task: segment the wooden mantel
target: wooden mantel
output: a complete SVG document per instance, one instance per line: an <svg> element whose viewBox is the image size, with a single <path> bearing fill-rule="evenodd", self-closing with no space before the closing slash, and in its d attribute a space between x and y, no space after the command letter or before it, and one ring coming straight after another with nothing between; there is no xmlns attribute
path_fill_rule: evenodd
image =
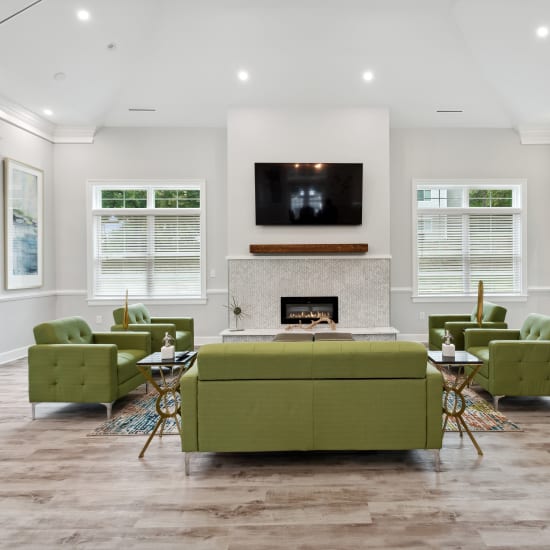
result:
<svg viewBox="0 0 550 550"><path fill-rule="evenodd" d="M249 244L249 250L251 254L297 254L301 253L334 254L351 254L366 253L368 250L368 244L364 243L353 243L349 244Z"/></svg>

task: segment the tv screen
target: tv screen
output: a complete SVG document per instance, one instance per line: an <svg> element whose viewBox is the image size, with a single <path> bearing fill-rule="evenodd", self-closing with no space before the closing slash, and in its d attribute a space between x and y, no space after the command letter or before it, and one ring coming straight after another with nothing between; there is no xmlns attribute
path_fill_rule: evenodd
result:
<svg viewBox="0 0 550 550"><path fill-rule="evenodd" d="M255 163L255 189L256 225L360 225L362 221L362 198L363 180L361 163Z"/></svg>

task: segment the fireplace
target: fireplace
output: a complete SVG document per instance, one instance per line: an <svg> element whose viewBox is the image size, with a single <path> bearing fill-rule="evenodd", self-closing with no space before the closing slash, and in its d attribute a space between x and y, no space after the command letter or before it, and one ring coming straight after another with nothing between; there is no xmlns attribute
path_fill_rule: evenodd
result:
<svg viewBox="0 0 550 550"><path fill-rule="evenodd" d="M281 297L281 324L308 324L319 319L322 316L327 316L336 323L338 322L338 297L328 296L321 297Z"/></svg>

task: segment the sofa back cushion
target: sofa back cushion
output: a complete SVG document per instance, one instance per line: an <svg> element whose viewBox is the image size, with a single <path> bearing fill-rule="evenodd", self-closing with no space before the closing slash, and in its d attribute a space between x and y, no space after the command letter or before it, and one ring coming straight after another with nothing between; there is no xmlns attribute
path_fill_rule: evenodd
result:
<svg viewBox="0 0 550 550"><path fill-rule="evenodd" d="M483 309L482 322L504 322L506 317L507 309L503 307L488 301L483 301ZM473 311L471 315L471 321L476 323L477 319L477 305Z"/></svg>
<svg viewBox="0 0 550 550"><path fill-rule="evenodd" d="M80 317L69 317L56 320L45 322L35 326L33 330L36 343L39 344L90 344L93 340L92 332L86 321Z"/></svg>
<svg viewBox="0 0 550 550"><path fill-rule="evenodd" d="M151 324L151 317L148 310L144 304L138 303L136 304L132 304L128 306L128 319L130 324ZM114 320L116 324L123 324L124 316L124 307L113 310L113 314Z"/></svg>
<svg viewBox="0 0 550 550"><path fill-rule="evenodd" d="M520 330L520 340L550 340L550 316L532 313L525 320Z"/></svg>
<svg viewBox="0 0 550 550"><path fill-rule="evenodd" d="M199 380L318 379L337 379L406 378L426 378L427 350L422 344L414 342L386 342L322 341L320 342L282 342L213 344L202 346L199 351L197 364Z"/></svg>

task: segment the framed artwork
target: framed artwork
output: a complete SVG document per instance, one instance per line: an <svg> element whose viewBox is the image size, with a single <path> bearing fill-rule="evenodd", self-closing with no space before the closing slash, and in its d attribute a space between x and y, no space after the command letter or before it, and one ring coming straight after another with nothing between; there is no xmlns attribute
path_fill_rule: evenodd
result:
<svg viewBox="0 0 550 550"><path fill-rule="evenodd" d="M43 171L14 160L5 158L4 163L4 214L5 285L6 289L21 289L43 286L43 226Z"/></svg>

